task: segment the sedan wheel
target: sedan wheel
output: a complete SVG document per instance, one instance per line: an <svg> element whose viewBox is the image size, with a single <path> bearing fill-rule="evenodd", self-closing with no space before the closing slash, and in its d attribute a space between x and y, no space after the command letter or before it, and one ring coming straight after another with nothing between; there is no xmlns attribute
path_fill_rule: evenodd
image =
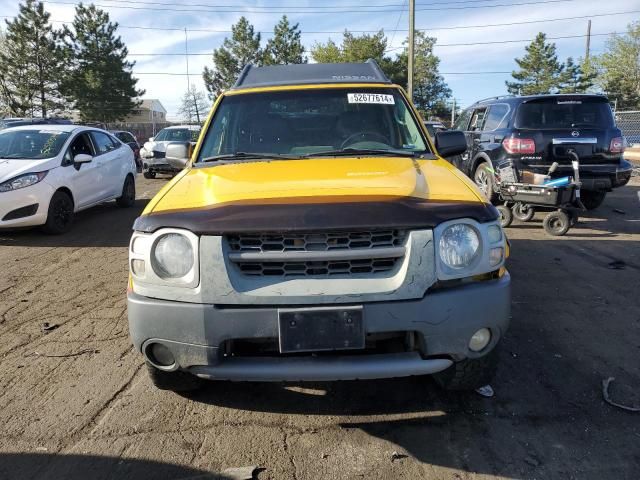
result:
<svg viewBox="0 0 640 480"><path fill-rule="evenodd" d="M135 189L135 182L132 176L128 175L125 180L122 191L122 195L116 199L116 204L120 207L132 207L135 203L135 198L136 194Z"/></svg>
<svg viewBox="0 0 640 480"><path fill-rule="evenodd" d="M74 205L72 200L69 195L61 191L57 191L53 195L49 206L47 219L43 229L46 233L53 234L61 234L69 231L73 222L74 214Z"/></svg>

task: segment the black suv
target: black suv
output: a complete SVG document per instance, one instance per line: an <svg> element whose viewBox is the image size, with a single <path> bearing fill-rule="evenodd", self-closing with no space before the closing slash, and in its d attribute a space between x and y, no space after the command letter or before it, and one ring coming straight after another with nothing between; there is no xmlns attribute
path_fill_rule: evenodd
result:
<svg viewBox="0 0 640 480"><path fill-rule="evenodd" d="M623 159L625 141L620 130L616 126L608 99L601 95L563 94L514 97L497 97L477 102L463 112L455 122L454 129L465 131L468 148L464 154L449 158L452 163L475 181L491 200L496 200L492 170L510 159L519 172L527 171L535 173L546 174L554 160L560 165L553 176L570 176L572 167L566 156L558 154L563 145L570 145L575 148L580 158L581 199L588 210L596 208L603 202L607 192L628 183L632 170L631 164Z"/></svg>

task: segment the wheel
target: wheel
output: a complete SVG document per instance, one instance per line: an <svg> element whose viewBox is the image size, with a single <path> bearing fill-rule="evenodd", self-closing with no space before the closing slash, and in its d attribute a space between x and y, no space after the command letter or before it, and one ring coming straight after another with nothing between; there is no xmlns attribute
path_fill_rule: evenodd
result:
<svg viewBox="0 0 640 480"><path fill-rule="evenodd" d="M135 198L136 194L135 187L135 181L131 175L127 175L122 190L122 195L116 199L117 206L125 208L132 207L135 203Z"/></svg>
<svg viewBox="0 0 640 480"><path fill-rule="evenodd" d="M599 207L604 201L606 197L607 192L600 190L580 190L580 199L587 210L593 210Z"/></svg>
<svg viewBox="0 0 640 480"><path fill-rule="evenodd" d="M494 190L494 176L491 168L488 163L482 162L477 168L474 174L474 181L488 200L489 202L493 202L496 198L496 194Z"/></svg>
<svg viewBox="0 0 640 480"><path fill-rule="evenodd" d="M466 359L455 363L447 369L433 375L436 382L443 388L447 390L473 390L491 383L497 369L498 359L498 348L494 348L491 352L482 357L470 359Z"/></svg>
<svg viewBox="0 0 640 480"><path fill-rule="evenodd" d="M529 205L521 203L522 202L517 202L512 209L513 216L520 221L524 222L528 222L532 220L535 214L534 208Z"/></svg>
<svg viewBox="0 0 640 480"><path fill-rule="evenodd" d="M553 236L562 236L566 234L569 229L571 225L569 215L564 211L560 210L551 212L544 218L543 223L544 228L547 233Z"/></svg>
<svg viewBox="0 0 640 480"><path fill-rule="evenodd" d="M46 233L55 235L62 234L70 230L74 216L74 204L72 199L67 193L60 191L56 191L52 197L49 205L46 223L44 224L43 229Z"/></svg>
<svg viewBox="0 0 640 480"><path fill-rule="evenodd" d="M144 178L149 179L154 179L156 176L155 172L148 171L144 171L143 174Z"/></svg>
<svg viewBox="0 0 640 480"><path fill-rule="evenodd" d="M158 369L151 364L147 363L148 374L155 387L162 390L169 390L177 392L195 391L203 386L203 380L189 373L181 371L168 372Z"/></svg>
<svg viewBox="0 0 640 480"><path fill-rule="evenodd" d="M512 211L508 206L504 205L499 205L495 208L497 208L500 214L500 225L504 228L510 226L513 220L513 215Z"/></svg>

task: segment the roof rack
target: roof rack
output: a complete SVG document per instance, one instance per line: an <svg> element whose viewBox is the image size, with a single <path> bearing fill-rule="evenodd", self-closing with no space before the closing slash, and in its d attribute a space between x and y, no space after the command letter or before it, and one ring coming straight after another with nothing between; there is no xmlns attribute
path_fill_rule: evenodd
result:
<svg viewBox="0 0 640 480"><path fill-rule="evenodd" d="M256 67L250 64L246 65L240 74L232 90L260 87L325 83L381 83L390 84L391 82L381 69L375 60L370 59L363 63L337 63L315 64L294 64Z"/></svg>
<svg viewBox="0 0 640 480"><path fill-rule="evenodd" d="M489 97L479 100L473 103L476 104L486 102L488 101L501 99L506 98L513 98L516 96L511 94L507 94L505 95L501 95Z"/></svg>

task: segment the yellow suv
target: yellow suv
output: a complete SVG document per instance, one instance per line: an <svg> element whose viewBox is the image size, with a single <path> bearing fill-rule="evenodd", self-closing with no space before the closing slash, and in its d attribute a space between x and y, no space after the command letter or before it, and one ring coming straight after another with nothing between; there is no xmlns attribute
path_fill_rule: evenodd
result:
<svg viewBox="0 0 640 480"><path fill-rule="evenodd" d="M486 202L476 186L441 156L461 153L467 148L462 132L437 132L433 145L418 114L401 88L391 83L373 60L362 64L313 64L245 68L235 86L217 99L189 161L187 143L167 146L167 161L187 166L155 196L135 223L130 246L129 323L133 344L144 356L156 387L181 391L198 387L202 379L246 381L311 381L365 379L432 374L445 389L472 389L489 383L496 365L496 346L508 327L510 308L510 278L504 267L508 246L495 208Z"/></svg>

